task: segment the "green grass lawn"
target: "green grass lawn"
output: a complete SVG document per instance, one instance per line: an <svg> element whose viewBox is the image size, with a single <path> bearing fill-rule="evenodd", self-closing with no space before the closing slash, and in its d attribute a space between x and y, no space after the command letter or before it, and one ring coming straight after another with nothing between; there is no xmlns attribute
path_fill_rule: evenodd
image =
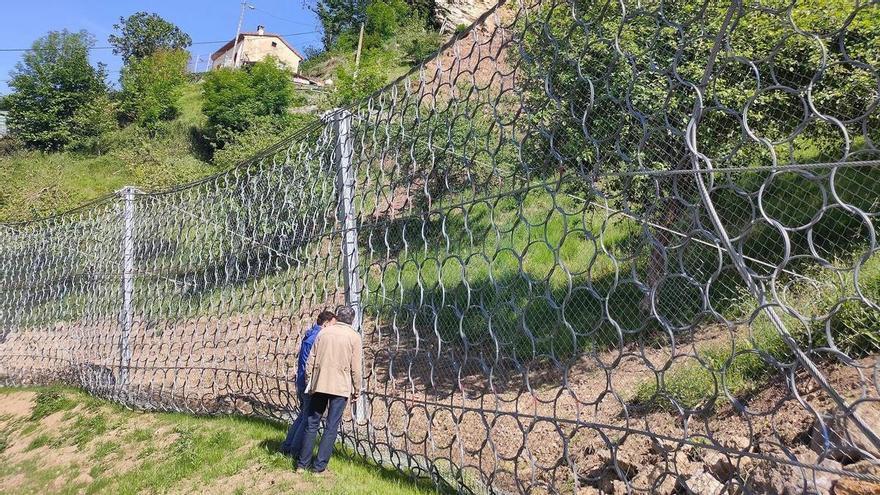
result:
<svg viewBox="0 0 880 495"><path fill-rule="evenodd" d="M360 494L364 493L413 494L434 491L426 485L415 484L402 475L354 458L338 449L330 463L331 475L319 477L307 473L294 472L291 460L276 451L285 434L287 425L240 417L196 417L183 414L135 412L71 389L58 388L0 389L0 492L7 494L45 493L101 493L124 494L149 493L244 493Z"/></svg>

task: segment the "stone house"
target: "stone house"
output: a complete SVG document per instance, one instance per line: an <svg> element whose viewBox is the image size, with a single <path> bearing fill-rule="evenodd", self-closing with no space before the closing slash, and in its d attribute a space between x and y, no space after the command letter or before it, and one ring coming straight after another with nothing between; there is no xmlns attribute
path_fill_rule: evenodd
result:
<svg viewBox="0 0 880 495"><path fill-rule="evenodd" d="M303 55L279 35L265 32L264 26L259 25L256 32L243 32L239 34L237 44L235 39L229 41L211 55L211 68L231 67L237 68L258 62L269 56L274 56L281 64L294 73L298 73L300 64L304 59Z"/></svg>

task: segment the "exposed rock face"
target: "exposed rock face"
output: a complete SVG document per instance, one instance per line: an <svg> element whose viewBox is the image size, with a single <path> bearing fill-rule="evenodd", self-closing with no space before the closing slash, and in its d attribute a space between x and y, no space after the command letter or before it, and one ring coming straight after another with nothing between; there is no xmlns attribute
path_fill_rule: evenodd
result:
<svg viewBox="0 0 880 495"><path fill-rule="evenodd" d="M442 30L448 32L456 30L457 27L463 25L468 26L474 22L478 17L497 4L497 0L436 0L435 9L435 16L436 20L441 26Z"/></svg>

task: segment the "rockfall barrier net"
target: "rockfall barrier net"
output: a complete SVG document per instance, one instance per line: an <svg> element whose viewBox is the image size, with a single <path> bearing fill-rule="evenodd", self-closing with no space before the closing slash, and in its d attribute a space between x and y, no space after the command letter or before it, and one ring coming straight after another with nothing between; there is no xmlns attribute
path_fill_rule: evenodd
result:
<svg viewBox="0 0 880 495"><path fill-rule="evenodd" d="M348 302L358 308L365 349L365 395L343 432L351 451L452 491L514 493L840 493L880 482L880 250L877 239L880 210L880 3L837 0L728 2L526 0L503 2L406 76L352 108L336 111L238 168L174 190L147 194L130 187L102 201L52 218L0 227L0 382L11 385L64 382L136 408L209 414L233 412L287 420L297 409L294 381L299 338L320 310Z"/></svg>

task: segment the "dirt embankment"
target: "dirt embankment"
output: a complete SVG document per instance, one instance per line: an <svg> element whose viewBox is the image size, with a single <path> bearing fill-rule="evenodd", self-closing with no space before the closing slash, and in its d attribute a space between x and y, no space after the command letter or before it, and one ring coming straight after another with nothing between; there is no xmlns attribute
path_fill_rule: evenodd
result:
<svg viewBox="0 0 880 495"><path fill-rule="evenodd" d="M427 328L420 339L401 339L399 333L366 325L372 329L365 337L369 427L357 427L347 418L346 430L365 453L373 449L382 459L409 459L470 485L489 485L503 491L620 492L626 488L647 493L715 493L746 490L761 493L830 493L836 485L849 479L844 472L864 469L864 454L843 455L832 433L827 448L816 425L819 417L834 431L832 398L802 370L768 377L766 386L734 401L723 397L712 408L684 413L641 410L630 402L636 387L659 376L657 371L696 353L697 348L730 344L731 333L710 327L674 347L637 345L584 354L569 362L491 360L486 355L433 345ZM138 325L133 342L137 343L126 382L120 379L117 341L105 336L82 349L65 340L85 332L62 325L52 329L51 345L40 346L47 333L38 330L12 333L0 347L0 377L7 382L36 383L58 380L80 385L97 394L138 408L206 413L234 413L284 419L297 410L292 391L300 327L308 323L262 315L207 320L149 328ZM848 400L867 398L858 409L859 416L880 428L880 414L875 414L876 388L872 386L878 360L874 357L847 365L830 363L822 368L834 388ZM7 408L23 410L27 399L7 402ZM837 429L851 435L852 424Z"/></svg>

